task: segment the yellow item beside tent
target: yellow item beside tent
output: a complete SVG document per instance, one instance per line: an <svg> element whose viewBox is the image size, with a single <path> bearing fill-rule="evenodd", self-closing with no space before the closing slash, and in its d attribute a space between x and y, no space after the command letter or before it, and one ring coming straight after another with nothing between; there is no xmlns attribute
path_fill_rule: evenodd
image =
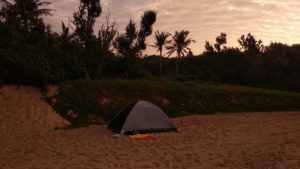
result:
<svg viewBox="0 0 300 169"><path fill-rule="evenodd" d="M137 134L135 135L130 135L129 137L134 139L138 141L148 140L155 139L155 136L148 134Z"/></svg>

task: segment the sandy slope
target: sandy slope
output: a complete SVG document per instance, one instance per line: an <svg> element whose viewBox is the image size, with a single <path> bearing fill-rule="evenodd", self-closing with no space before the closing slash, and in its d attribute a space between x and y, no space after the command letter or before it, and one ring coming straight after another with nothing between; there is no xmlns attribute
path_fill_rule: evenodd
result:
<svg viewBox="0 0 300 169"><path fill-rule="evenodd" d="M54 128L63 126L67 123L57 115L43 100L38 90L30 87L17 88L11 86L0 89L0 169L24 169L28 168L45 169L66 169L121 168L191 168L208 169L212 168L233 169L243 168L264 169L300 169L300 112L257 113L223 114L208 116L192 116L172 119L181 132L156 134L156 140L138 142L127 137L115 138L105 126L92 126L85 128L66 130L54 130Z"/></svg>

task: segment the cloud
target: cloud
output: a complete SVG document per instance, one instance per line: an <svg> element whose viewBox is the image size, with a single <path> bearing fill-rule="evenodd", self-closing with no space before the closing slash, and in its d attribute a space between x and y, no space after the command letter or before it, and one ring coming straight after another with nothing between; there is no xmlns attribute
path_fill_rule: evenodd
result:
<svg viewBox="0 0 300 169"><path fill-rule="evenodd" d="M204 42L207 40L214 44L215 37L221 32L226 32L228 39L228 46L237 46L237 39L243 34L250 32L263 41L266 46L271 41L278 41L286 43L300 43L300 1L296 0L287 0L283 1L279 0L218 0L214 1L208 0L146 0L101 0L103 11L103 15L97 20L96 29L105 21L105 16L109 10L110 15L110 19L116 22L120 33L124 30L130 18L138 22L143 11L153 9L158 12L158 16L157 21L154 26L154 30L168 31L172 33L176 30L180 30L185 29L191 32L190 36L198 42L192 45L192 49L196 54L201 53L204 49ZM55 9L53 17L46 17L45 21L53 26L53 30L60 31L61 21L67 22L71 21L73 12L76 10L80 0L52 0L51 8ZM145 53L151 54L157 51L149 47ZM153 37L148 39L148 43L153 43Z"/></svg>

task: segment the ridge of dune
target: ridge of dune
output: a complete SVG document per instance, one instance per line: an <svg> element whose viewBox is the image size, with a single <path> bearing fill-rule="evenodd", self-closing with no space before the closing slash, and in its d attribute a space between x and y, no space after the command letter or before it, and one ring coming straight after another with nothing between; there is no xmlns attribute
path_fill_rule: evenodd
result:
<svg viewBox="0 0 300 169"><path fill-rule="evenodd" d="M37 88L21 86L19 87L11 85L0 88L0 118L1 122L0 127L0 132L2 137L8 137L14 135L20 136L37 134L41 134L46 132L50 130L54 130L54 128L58 128L63 127L69 123L61 117L53 110L51 106L47 104L40 92Z"/></svg>

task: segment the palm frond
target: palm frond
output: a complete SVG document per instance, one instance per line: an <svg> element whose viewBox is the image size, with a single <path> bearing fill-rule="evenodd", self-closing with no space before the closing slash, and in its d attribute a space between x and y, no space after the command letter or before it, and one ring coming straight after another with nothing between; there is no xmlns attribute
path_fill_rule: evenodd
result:
<svg viewBox="0 0 300 169"><path fill-rule="evenodd" d="M1 0L0 3L1 4L2 3L6 5L12 5L9 1L5 0Z"/></svg>
<svg viewBox="0 0 300 169"><path fill-rule="evenodd" d="M54 11L51 9L40 9L36 11L36 12L38 16L43 15L49 16L53 16L51 13L51 11Z"/></svg>
<svg viewBox="0 0 300 169"><path fill-rule="evenodd" d="M39 2L35 5L40 6L48 6L52 4L51 2Z"/></svg>
<svg viewBox="0 0 300 169"><path fill-rule="evenodd" d="M181 31L175 31L174 35L172 37L172 41L169 46L166 47L167 51L168 49L169 51L168 53L172 54L176 51L178 54L178 58L179 56L179 55L184 56L184 54L190 52L187 50L189 50L188 46L192 43L196 41L191 38L188 38L189 32L190 31L183 30Z"/></svg>

